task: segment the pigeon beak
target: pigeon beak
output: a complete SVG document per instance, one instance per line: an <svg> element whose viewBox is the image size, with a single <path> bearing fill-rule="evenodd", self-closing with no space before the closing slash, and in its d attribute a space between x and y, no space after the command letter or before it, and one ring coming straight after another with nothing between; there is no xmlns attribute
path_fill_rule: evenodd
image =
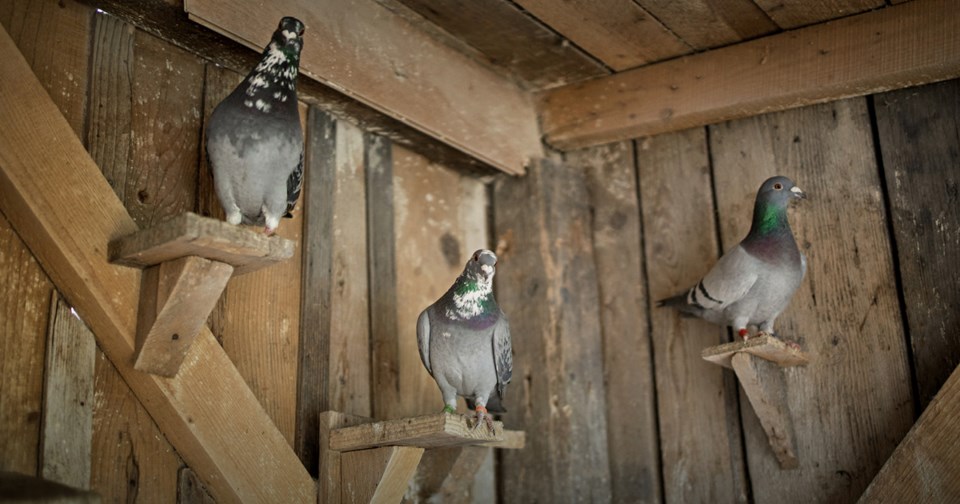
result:
<svg viewBox="0 0 960 504"><path fill-rule="evenodd" d="M793 186L790 190L793 196L794 197L800 199L806 199L806 195L799 187Z"/></svg>

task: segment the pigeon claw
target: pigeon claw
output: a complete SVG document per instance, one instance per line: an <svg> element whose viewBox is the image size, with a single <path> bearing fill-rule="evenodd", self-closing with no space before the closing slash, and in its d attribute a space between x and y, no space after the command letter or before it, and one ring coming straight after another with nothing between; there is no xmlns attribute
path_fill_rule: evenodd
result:
<svg viewBox="0 0 960 504"><path fill-rule="evenodd" d="M276 228L265 227L263 233L267 236L272 236L276 232Z"/></svg>
<svg viewBox="0 0 960 504"><path fill-rule="evenodd" d="M477 429L481 423L485 423L490 433L494 433L494 421L492 415L489 414L487 410L484 406L477 405L475 409L476 414L473 429Z"/></svg>

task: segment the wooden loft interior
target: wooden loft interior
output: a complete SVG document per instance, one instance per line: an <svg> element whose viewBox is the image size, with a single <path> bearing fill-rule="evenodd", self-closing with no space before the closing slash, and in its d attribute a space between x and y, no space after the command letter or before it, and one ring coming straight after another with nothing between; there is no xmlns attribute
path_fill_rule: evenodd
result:
<svg viewBox="0 0 960 504"><path fill-rule="evenodd" d="M479 0L471 2L400 0L281 0L258 3L239 0L79 0L228 69L245 72L257 58L255 51L274 28L274 19L289 13L305 18L308 28L300 97L313 106L385 137L436 162L482 176L502 172L519 176L542 157L547 170L529 170L535 179L555 168L564 175L574 171L551 165L554 150L571 150L805 105L953 78L960 75L960 4L957 0L782 2L741 0L725 2L722 13L708 0L682 2L648 0L590 1ZM0 40L9 57L0 65L8 90L0 99L4 122L0 127L0 210L57 286L93 330L101 348L179 454L221 501L311 502L325 483L312 478L206 325L192 342L196 358L177 361L173 379L135 370L137 308L146 274L106 262L106 243L137 232L138 227L101 172L8 36ZM415 468L420 448L395 443L378 453L344 455L341 464L379 465L385 482L391 470ZM332 415L326 428L362 437L366 420ZM926 429L942 433L943 416L930 415ZM442 437L460 426L444 423L428 435ZM211 396L232 398L219 408L209 408ZM62 141L53 146L43 140L53 134ZM435 416L421 421L432 425L447 418ZM53 167L39 174L32 166Z"/></svg>
<svg viewBox="0 0 960 504"><path fill-rule="evenodd" d="M815 1L732 0L721 5L708 1L613 0L600 2L547 0L486 0L467 2L416 0L367 0L352 2L348 10L338 1L286 0L258 4L239 0L152 0L134 3L117 0L83 0L229 68L243 71L257 56L241 47L260 48L274 24L250 22L294 13L308 25L302 62L301 97L338 115L380 132L438 162L483 171L490 167L519 175L532 160L545 156L544 145L563 151L689 128L747 116L946 79L960 75L957 2L939 0L847 0ZM200 24L237 42L231 43Z"/></svg>

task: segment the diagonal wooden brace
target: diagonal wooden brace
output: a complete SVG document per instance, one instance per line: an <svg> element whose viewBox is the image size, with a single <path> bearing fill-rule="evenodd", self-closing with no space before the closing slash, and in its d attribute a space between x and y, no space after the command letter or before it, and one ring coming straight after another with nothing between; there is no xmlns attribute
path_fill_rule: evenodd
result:
<svg viewBox="0 0 960 504"><path fill-rule="evenodd" d="M294 244L277 236L272 238L216 220L187 213L159 225L112 241L109 248L111 262L145 268L142 278L137 327L135 369L161 376L171 377L176 375L194 340L212 311L232 275L256 270L292 256Z"/></svg>
<svg viewBox="0 0 960 504"><path fill-rule="evenodd" d="M809 356L800 350L787 346L783 341L771 336L760 336L748 340L735 342L704 349L702 353L704 360L733 369L768 438L769 442L782 469L794 469L800 466L792 444L793 430L786 404L786 391L782 375L777 368L773 368L767 361L781 367L787 367L808 364Z"/></svg>

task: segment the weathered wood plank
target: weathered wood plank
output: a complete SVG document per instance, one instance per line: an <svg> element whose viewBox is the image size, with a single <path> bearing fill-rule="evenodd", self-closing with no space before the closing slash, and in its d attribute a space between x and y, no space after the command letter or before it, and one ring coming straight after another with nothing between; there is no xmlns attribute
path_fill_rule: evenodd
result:
<svg viewBox="0 0 960 504"><path fill-rule="evenodd" d="M581 0L515 0L518 4L575 44L617 72L650 63L689 53L693 50L633 0L603 0L599 1Z"/></svg>
<svg viewBox="0 0 960 504"><path fill-rule="evenodd" d="M295 254L296 242L275 236L269 237L245 227L235 226L220 220L202 217L189 211L154 226L111 241L108 251L111 262L127 266L143 268L189 256L197 256L233 266L237 275L246 273L290 259Z"/></svg>
<svg viewBox="0 0 960 504"><path fill-rule="evenodd" d="M783 29L789 29L851 15L885 6L885 0L754 0L761 9Z"/></svg>
<svg viewBox="0 0 960 504"><path fill-rule="evenodd" d="M873 481L858 502L867 503L934 502L950 502L960 495L960 451L956 449L957 440L960 435L960 424L956 420L960 412L960 367L951 375Z"/></svg>
<svg viewBox="0 0 960 504"><path fill-rule="evenodd" d="M608 450L610 461L613 502L660 502L661 492L655 390L644 275L639 202L636 181L636 164L632 143L627 142L567 153L567 162L584 170L592 213L592 237L599 289L604 356L604 372L606 389Z"/></svg>
<svg viewBox="0 0 960 504"><path fill-rule="evenodd" d="M318 417L319 431L319 453L318 502L326 504L341 504L343 475L341 465L341 452L330 449L329 441L331 432L335 429L356 425L372 421L372 419L333 411L325 411L320 413Z"/></svg>
<svg viewBox="0 0 960 504"><path fill-rule="evenodd" d="M542 89L607 74L608 70L577 48L567 43L551 29L538 22L513 3L500 0L445 1L427 0L398 0L403 4L479 51L492 63L505 68L528 84L531 88Z"/></svg>
<svg viewBox="0 0 960 504"><path fill-rule="evenodd" d="M95 367L95 396L93 414L93 431L91 461L91 488L101 494L105 502L131 502L142 496L149 496L159 502L175 502L177 495L177 471L183 462L154 420L125 381L119 370L114 366L103 352L98 350Z"/></svg>
<svg viewBox="0 0 960 504"><path fill-rule="evenodd" d="M118 163L109 171L104 166L104 172L136 223L143 228L147 228L194 208L199 154L199 132L202 106L203 64L191 54L143 32L136 31L133 36L133 56L124 69L131 72L130 105L130 151L125 163Z"/></svg>
<svg viewBox="0 0 960 504"><path fill-rule="evenodd" d="M305 33L300 68L302 73L329 86L343 90L358 100L419 130L508 173L521 173L529 160L543 155L533 102L516 84L430 37L372 0L353 0L347 8L335 0L314 1L286 0L260 4L238 1L185 0L185 8L192 18L251 47L262 48L276 26L274 21L294 11L309 28ZM329 58L329 54L340 54L339 58Z"/></svg>
<svg viewBox="0 0 960 504"><path fill-rule="evenodd" d="M391 446L382 448L348 452L341 455L342 473L344 478L341 497L342 502L355 503L385 504L400 502L407 488L408 483L416 470L424 449L416 447Z"/></svg>
<svg viewBox="0 0 960 504"><path fill-rule="evenodd" d="M762 362L760 358L746 352L738 352L729 359L744 393L749 401L744 406L749 405L749 409L755 414L767 436L769 444L781 468L785 470L798 468L796 451L793 447L795 436L790 418L786 411L786 392L783 378L779 367L773 363ZM744 415L751 414L744 409Z"/></svg>
<svg viewBox="0 0 960 504"><path fill-rule="evenodd" d="M919 406L924 408L960 361L960 273L955 266L960 260L960 169L960 153L956 150L960 140L960 81L952 81L920 88L887 93L874 97L883 166L889 196L910 339L913 351L914 371L919 389Z"/></svg>
<svg viewBox="0 0 960 504"><path fill-rule="evenodd" d="M106 263L105 245L111 238L134 231L136 226L37 80L5 31L0 34L0 48L7 57L0 59L0 84L6 90L0 97L0 157L0 208L58 287L95 334L112 361L190 466L199 472L219 500L238 499L293 502L315 498L314 485L307 474L208 331L204 330L195 343L202 360L187 360L176 379L158 379L133 370L135 312L140 272ZM249 442L240 445L232 441L241 435ZM231 400L210 402L209 397L227 397ZM52 144L47 140L52 136L60 140Z"/></svg>
<svg viewBox="0 0 960 504"><path fill-rule="evenodd" d="M44 391L43 426L40 477L77 488L90 489L91 457L93 431L94 383L96 355L97 351L95 337L55 292L51 299L50 325L48 330L46 364L44 368Z"/></svg>
<svg viewBox="0 0 960 504"><path fill-rule="evenodd" d="M382 136L367 134L365 138L365 168L367 176L367 217L368 243L377 245L368 247L371 366L372 417L381 418L397 418L399 414L394 413L400 391L399 371L398 306L396 239L394 208L393 150L390 140Z"/></svg>
<svg viewBox="0 0 960 504"><path fill-rule="evenodd" d="M329 442L330 449L341 451L350 451L382 446L417 446L427 448L435 448L492 442L504 440L502 423L495 420L493 433L483 427L475 429L464 415L442 412L424 416L381 421L336 429L332 430Z"/></svg>
<svg viewBox="0 0 960 504"><path fill-rule="evenodd" d="M636 0L641 6L665 25L677 36L696 50L702 50L750 39L776 31L779 27L751 0L727 0L721 3L710 0L690 0L679 2L672 0Z"/></svg>
<svg viewBox="0 0 960 504"><path fill-rule="evenodd" d="M747 502L747 493L738 412L736 383L732 375L700 359L701 349L727 341L726 331L698 319L682 318L672 310L652 308L651 319L665 502ZM637 151L646 263L652 266L648 270L650 303L682 292L703 276L717 259L718 247L714 224L714 210L704 129L691 130L649 138L639 144Z"/></svg>
<svg viewBox="0 0 960 504"><path fill-rule="evenodd" d="M73 0L45 0L27 1L5 0L0 3L0 21L16 44L54 102L66 118L77 135L83 134L86 116L90 60L90 40L92 9Z"/></svg>
<svg viewBox="0 0 960 504"><path fill-rule="evenodd" d="M53 285L25 244L17 234L5 216L0 212L0 454L0 470L37 475L41 433L41 421L45 350L45 335L49 314L49 306Z"/></svg>
<svg viewBox="0 0 960 504"><path fill-rule="evenodd" d="M767 437L753 416L743 412L744 430L754 496L757 501L786 501L801 494L810 501L851 501L860 494L911 426L913 412L904 334L898 306L881 186L874 156L866 99L852 99L731 122L709 128L722 240L726 249L740 241L749 229L757 187L768 177L779 173L791 177L810 197L794 208L789 218L799 245L807 257L807 276L786 311L779 317L775 329L784 339L795 340L813 357L807 366L784 369L787 409L796 434L799 469L782 472L767 443ZM851 414L869 410L869 415Z"/></svg>
<svg viewBox="0 0 960 504"><path fill-rule="evenodd" d="M942 80L960 76L960 16L954 15L960 4L957 0L916 0L908 3L764 38L573 85L556 88L542 94L541 119L545 140L556 148L569 149L683 129L768 112Z"/></svg>
<svg viewBox="0 0 960 504"><path fill-rule="evenodd" d="M176 375L194 340L223 291L233 272L231 265L194 256L186 256L145 269L141 279L140 302L138 307L137 350L134 366L137 370L167 377Z"/></svg>
<svg viewBox="0 0 960 504"><path fill-rule="evenodd" d="M211 497L194 471L187 467L182 467L178 474L178 485L177 504L216 504L216 501Z"/></svg>
<svg viewBox="0 0 960 504"><path fill-rule="evenodd" d="M498 180L494 192L495 230L500 254L496 284L497 299L510 319L514 353L514 378L506 397L505 427L532 432L525 450L512 450L502 455L503 497L508 502L594 501L607 503L611 498L601 324L600 304L592 243L592 234L584 172L578 167L544 160L524 177Z"/></svg>

